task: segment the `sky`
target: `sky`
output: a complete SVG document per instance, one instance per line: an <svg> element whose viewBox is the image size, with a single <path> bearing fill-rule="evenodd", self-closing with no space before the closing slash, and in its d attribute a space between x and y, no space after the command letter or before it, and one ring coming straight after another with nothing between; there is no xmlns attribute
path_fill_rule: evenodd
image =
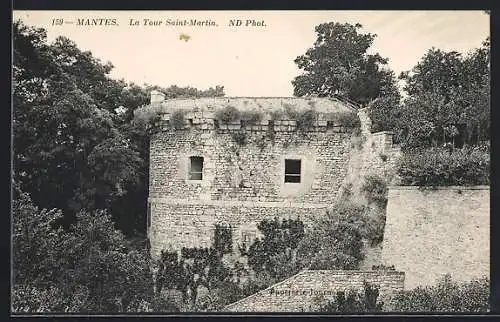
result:
<svg viewBox="0 0 500 322"><path fill-rule="evenodd" d="M294 62L296 57L305 53L313 44L316 39L314 27L324 22L359 23L363 26L361 32L377 35L369 52L378 54L389 59L388 67L397 74L411 69L432 46L447 51L456 51L466 53L480 46L490 33L489 16L482 11L456 11L14 11L13 19L20 19L27 25L46 28L49 42L60 36L65 36L74 41L81 50L87 50L104 62L110 61L115 67L109 76L143 85L144 83L166 87L171 85L195 87L201 89L223 85L227 96L266 97L280 97L293 96L292 80L301 73ZM78 19L115 19L115 25L78 25ZM209 21L208 26L178 26L171 23L185 20ZM161 24L145 25L145 19L162 22ZM242 20L242 26L230 26L230 21ZM54 19L62 19L62 25L54 24ZM255 21L254 25L245 26L247 21ZM139 25L131 25L131 20L138 21Z"/></svg>

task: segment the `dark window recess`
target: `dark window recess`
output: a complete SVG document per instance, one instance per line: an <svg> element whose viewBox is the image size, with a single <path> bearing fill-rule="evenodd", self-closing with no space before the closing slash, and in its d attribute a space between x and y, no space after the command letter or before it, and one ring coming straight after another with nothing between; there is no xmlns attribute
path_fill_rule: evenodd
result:
<svg viewBox="0 0 500 322"><path fill-rule="evenodd" d="M244 120L240 120L240 126L241 128L245 128L246 126L246 121Z"/></svg>
<svg viewBox="0 0 500 322"><path fill-rule="evenodd" d="M214 120L214 127L215 129L219 129L219 121L218 120Z"/></svg>
<svg viewBox="0 0 500 322"><path fill-rule="evenodd" d="M189 118L191 119L188 119L189 126L192 127L193 125L193 119Z"/></svg>
<svg viewBox="0 0 500 322"><path fill-rule="evenodd" d="M327 121L327 123L326 128L328 129L332 129L334 125L333 121Z"/></svg>
<svg viewBox="0 0 500 322"><path fill-rule="evenodd" d="M300 183L301 181L301 160L296 160L286 159L285 162L285 175L284 182L287 183Z"/></svg>
<svg viewBox="0 0 500 322"><path fill-rule="evenodd" d="M190 157L190 165L189 176L189 180L202 180L203 166L203 157Z"/></svg>

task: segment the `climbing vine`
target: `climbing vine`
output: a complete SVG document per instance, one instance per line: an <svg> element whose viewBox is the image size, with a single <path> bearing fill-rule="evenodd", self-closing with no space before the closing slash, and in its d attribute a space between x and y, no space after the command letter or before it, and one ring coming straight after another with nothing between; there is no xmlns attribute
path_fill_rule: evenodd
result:
<svg viewBox="0 0 500 322"><path fill-rule="evenodd" d="M230 225L228 226L220 224L216 224L214 234L214 248L221 254L227 254L233 252L232 233L232 229Z"/></svg>
<svg viewBox="0 0 500 322"><path fill-rule="evenodd" d="M230 268L226 266L222 260L224 255L233 252L231 226L216 224L214 232L214 244L210 247L183 247L180 251L180 256L177 251L162 251L156 280L157 290L160 293L163 288L181 290L184 302L192 306L196 303L199 286L205 286L210 292L231 282L232 274Z"/></svg>

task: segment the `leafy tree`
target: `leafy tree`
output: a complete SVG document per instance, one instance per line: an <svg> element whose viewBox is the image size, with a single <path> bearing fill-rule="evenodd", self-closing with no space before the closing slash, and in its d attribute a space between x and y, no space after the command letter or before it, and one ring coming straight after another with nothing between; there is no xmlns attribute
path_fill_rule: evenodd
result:
<svg viewBox="0 0 500 322"><path fill-rule="evenodd" d="M21 192L17 184L15 194L17 195L12 204L12 224L13 278L14 285L28 281L40 285L47 286L50 281L54 280L61 275L61 266L58 260L63 257L58 245L62 243L64 234L62 230L53 227L56 220L60 218L62 214L60 210L54 209L50 210L44 209L40 211L32 202L29 196L25 193Z"/></svg>
<svg viewBox="0 0 500 322"><path fill-rule="evenodd" d="M302 266L311 269L357 269L360 261L364 258L362 250L363 229L366 219L363 215L365 211L365 207L344 203L340 203L331 211L315 220L311 228L306 234L299 244L298 249L297 256Z"/></svg>
<svg viewBox="0 0 500 322"><path fill-rule="evenodd" d="M91 212L79 212L75 224L65 231L55 225L55 221L62 215L60 210L40 210L34 205L29 196L19 189L13 204L13 278L12 309L16 312L127 312L148 311L154 301L153 280L150 271L149 257L144 249L134 249L126 240L122 233L114 228L110 216L101 211Z"/></svg>
<svg viewBox="0 0 500 322"><path fill-rule="evenodd" d="M277 217L272 220L264 220L259 223L257 227L264 236L261 238L257 238L249 248L247 252L249 266L255 273L266 273L279 280L290 276L296 273L300 268L298 264L295 260L296 250L301 240L304 236L304 223L299 219L283 219L281 222Z"/></svg>
<svg viewBox="0 0 500 322"><path fill-rule="evenodd" d="M313 47L308 49L305 54L297 57L294 61L304 73L298 76L292 81L295 96L314 95L332 97L337 95L357 102L361 104L366 104L376 98L390 95L399 96L398 90L395 84L395 78L393 73L385 67L388 60L377 54L366 54L376 36L369 33L365 34L358 32L362 25L358 24L352 25L347 23L343 24L331 22L321 24L315 27L317 38Z"/></svg>
<svg viewBox="0 0 500 322"><path fill-rule="evenodd" d="M74 214L81 208L96 209L109 207L113 199L125 193L124 187L136 178L135 173L141 162L136 148L115 126L116 117L110 110L114 107L113 96L108 94L110 80L106 76L113 67L109 64L102 64L88 52L82 52L68 39L60 37L51 45L47 44L45 32L24 26L17 21L14 25L14 105L14 167L16 180L20 182L22 189L30 193L36 202L43 207L59 207L69 214ZM108 162L96 168L96 161L100 162L105 158ZM33 61L37 63L38 67L32 67Z"/></svg>
<svg viewBox="0 0 500 322"><path fill-rule="evenodd" d="M144 236L146 227L145 221L148 185L149 139L144 122L136 122L135 111L149 102L149 91L154 88L161 90L170 98L181 97L224 96L222 85L206 90L173 86L166 88L155 86L141 86L121 80L110 79L109 74L113 67L111 63L103 63L87 51L81 51L74 42L64 37L59 37L52 43L48 43L45 30L26 26L20 20L13 23L13 99L14 175L24 191L28 192L36 204L44 208L58 208L63 210L66 227L74 222L76 213L83 208L90 210L106 209L111 212L119 228L129 236ZM118 107L123 107L123 112L117 112Z"/></svg>
<svg viewBox="0 0 500 322"><path fill-rule="evenodd" d="M446 52L433 48L429 50L411 72L403 73L400 77L406 81L405 91L409 94L400 114L399 129L404 139L403 143L406 148L437 146L447 142L460 146L464 144L475 145L482 141L489 140L490 117L490 46L488 38L482 46L465 56L454 51Z"/></svg>

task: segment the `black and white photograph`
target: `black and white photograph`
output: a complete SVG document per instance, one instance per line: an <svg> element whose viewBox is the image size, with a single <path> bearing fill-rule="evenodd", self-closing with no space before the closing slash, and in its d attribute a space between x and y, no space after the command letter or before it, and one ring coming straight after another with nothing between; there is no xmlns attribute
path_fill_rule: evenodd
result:
<svg viewBox="0 0 500 322"><path fill-rule="evenodd" d="M143 315L304 313L352 315L407 314L483 314L491 312L490 260L490 12L486 10L130 10L12 10L12 164L10 313L15 315Z"/></svg>

